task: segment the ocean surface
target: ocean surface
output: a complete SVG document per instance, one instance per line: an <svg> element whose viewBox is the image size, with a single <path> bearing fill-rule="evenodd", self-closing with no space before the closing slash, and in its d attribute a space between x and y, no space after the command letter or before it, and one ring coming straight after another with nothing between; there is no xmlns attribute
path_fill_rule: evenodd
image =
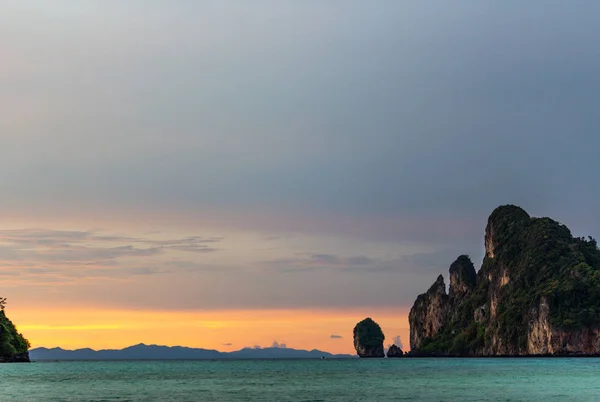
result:
<svg viewBox="0 0 600 402"><path fill-rule="evenodd" d="M508 359L408 359L280 360L162 361L45 362L0 365L0 401L310 401L388 401L411 400L434 401L600 401L600 359L592 358L572 359L568 358Z"/></svg>

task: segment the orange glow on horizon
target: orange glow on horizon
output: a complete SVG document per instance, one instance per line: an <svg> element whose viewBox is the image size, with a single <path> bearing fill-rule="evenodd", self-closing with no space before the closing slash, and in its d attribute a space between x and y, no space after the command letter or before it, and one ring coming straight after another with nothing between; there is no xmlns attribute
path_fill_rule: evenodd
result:
<svg viewBox="0 0 600 402"><path fill-rule="evenodd" d="M215 311L135 311L96 309L72 309L40 310L11 308L7 313L18 329L30 340L32 347L59 347L70 349L89 347L94 349L121 348L140 343L191 347L229 351L255 346L268 347L275 341L296 349L317 349L333 353L354 353L352 338L352 329L357 322L369 315L380 324L386 336L385 345L391 344L393 336L400 335L407 351L408 339L407 311L379 311L370 315L360 310L237 310ZM330 338L335 334L343 337L339 339Z"/></svg>
<svg viewBox="0 0 600 402"><path fill-rule="evenodd" d="M386 336L385 346L392 343L394 336L401 335L406 350L410 341L406 307L262 309L185 310L186 304L171 297L168 310L157 310L164 304L145 298L161 297L165 281L175 285L169 295L185 295L181 300L192 300L194 308L202 308L205 297L209 306L215 306L215 294L204 295L201 284L216 284L230 292L228 271L203 270L202 265L238 268L248 277L254 274L269 277L270 261L298 257L298 253L330 253L342 256L366 255L375 260L392 260L399 254L423 251L420 245L393 245L393 252L381 251L386 249L345 234L347 230L361 232L372 224L347 217L330 218L340 220L339 226L327 223L313 232L307 223L320 220L289 215L280 226L280 215L231 213L220 211L148 210L123 207L117 211L96 210L87 212L75 210L37 211L4 210L0 215L4 230L46 229L50 231L80 231L107 238L123 236L123 241L102 239L64 240L67 245L60 250L67 257L75 250L91 251L95 248L101 252L117 247L132 247L141 251L157 246L134 240L161 241L195 236L224 238L214 246L220 250L214 253L193 253L176 249L166 250L158 255L102 257L91 253L65 260L49 258L45 245L32 246L22 240L36 237L22 237L13 246L18 256L1 261L7 274L2 278L2 295L10 300L7 315L34 347L59 347L70 349L89 347L94 349L121 348L140 343L191 347L229 351L255 346L268 347L275 341L296 349L317 349L329 352L354 354L352 330L358 321L370 317L380 324ZM127 270L158 267L173 260L198 264L198 270L178 268L154 275L137 275ZM279 240L265 239L265 235L288 233L288 225L293 236ZM337 272L338 266L328 267L331 272ZM343 338L331 338L333 334ZM338 229L329 231L330 226Z"/></svg>

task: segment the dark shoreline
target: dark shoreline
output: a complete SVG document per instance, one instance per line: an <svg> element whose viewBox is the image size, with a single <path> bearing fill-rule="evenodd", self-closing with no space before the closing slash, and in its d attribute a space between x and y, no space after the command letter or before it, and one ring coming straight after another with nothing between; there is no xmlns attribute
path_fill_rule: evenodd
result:
<svg viewBox="0 0 600 402"><path fill-rule="evenodd" d="M466 358L470 359L493 358L562 358L600 358L600 354L553 354L519 355L483 355L479 356L459 355L446 355L424 354L417 354L413 355L407 354L398 358Z"/></svg>
<svg viewBox="0 0 600 402"><path fill-rule="evenodd" d="M29 354L30 353L26 352L24 353L20 353L12 355L2 356L0 358L0 364L7 363L29 363L30 361Z"/></svg>

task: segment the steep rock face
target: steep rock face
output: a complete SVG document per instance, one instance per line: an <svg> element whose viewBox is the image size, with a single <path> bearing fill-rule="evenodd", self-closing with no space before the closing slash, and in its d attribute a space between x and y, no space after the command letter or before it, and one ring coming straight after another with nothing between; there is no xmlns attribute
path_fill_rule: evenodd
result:
<svg viewBox="0 0 600 402"><path fill-rule="evenodd" d="M584 328L572 330L558 329L554 328L549 319L550 312L550 308L546 297L542 297L537 308L532 309L530 316L531 320L528 327L527 338L527 349L530 354L541 355L597 355L600 350L600 330L597 328Z"/></svg>
<svg viewBox="0 0 600 402"><path fill-rule="evenodd" d="M488 219L485 234L485 246L487 258L495 258L496 254L497 246L506 247L529 221L530 217L528 213L518 206L510 205L504 205L494 210Z"/></svg>
<svg viewBox="0 0 600 402"><path fill-rule="evenodd" d="M490 215L485 232L485 255L481 269L476 274L467 256L461 256L450 267L450 293L445 299L439 286L418 297L409 316L412 352L448 355L486 356L509 355L600 355L600 252L594 239L574 238L567 227L549 218L532 218L518 206L506 205L498 208Z"/></svg>
<svg viewBox="0 0 600 402"><path fill-rule="evenodd" d="M545 355L554 353L554 349L552 346L552 327L549 321L549 306L546 297L540 299L539 306L531 311L532 320L529 325L528 332L528 350L535 354Z"/></svg>
<svg viewBox="0 0 600 402"><path fill-rule="evenodd" d="M476 272L473 264L469 257L465 255L461 255L450 267L449 272L450 279L449 294L450 299L457 300L462 300L469 292L473 290L476 284Z"/></svg>
<svg viewBox="0 0 600 402"><path fill-rule="evenodd" d="M388 348L387 357L390 358L394 358L403 357L404 353L403 352L399 347L394 344L390 346L389 350Z"/></svg>
<svg viewBox="0 0 600 402"><path fill-rule="evenodd" d="M359 357L363 358L378 357L385 357L383 344L385 337L379 325L370 318L366 318L357 324L353 330L354 344L355 349Z"/></svg>
<svg viewBox="0 0 600 402"><path fill-rule="evenodd" d="M410 334L410 344L412 350L417 349L424 339L434 337L447 320L448 314L450 309L449 298L446 292L443 275L439 275L435 283L429 289L426 293L419 295L415 303L409 312Z"/></svg>

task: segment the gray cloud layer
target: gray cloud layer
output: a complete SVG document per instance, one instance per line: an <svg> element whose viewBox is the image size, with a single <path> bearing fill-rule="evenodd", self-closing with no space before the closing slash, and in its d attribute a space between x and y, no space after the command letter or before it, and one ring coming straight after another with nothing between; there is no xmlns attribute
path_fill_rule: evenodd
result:
<svg viewBox="0 0 600 402"><path fill-rule="evenodd" d="M50 6L27 0L38 7L35 12L25 5L12 4L0 17L9 63L3 68L1 106L10 111L0 125L6 157L2 162L3 203L25 202L32 205L83 201L106 205L143 202L146 207L161 205L230 208L284 207L309 212L319 211L365 215L485 215L498 203L515 202L540 211L591 209L599 190L587 184L595 179L598 118L600 53L597 49L599 5L594 2L487 2L432 3L383 1L375 5L362 2L264 1L226 5L215 2L91 2L79 5L59 1Z"/></svg>
<svg viewBox="0 0 600 402"><path fill-rule="evenodd" d="M133 275L150 275L169 272L181 268L192 269L181 261L165 261L155 258L169 251L196 253L216 252L218 248L210 247L224 238L194 236L168 240L159 240L140 237L103 235L90 231L72 231L41 229L21 229L19 230L0 230L0 277L20 277L25 281L36 283L43 282L68 283L79 278L121 278Z"/></svg>
<svg viewBox="0 0 600 402"><path fill-rule="evenodd" d="M0 70L0 140L4 154L0 161L1 210L52 213L56 208L79 209L88 214L115 213L127 207L147 211L188 211L215 211L217 222L235 214L234 224L275 232L290 230L358 236L392 247L395 242L419 241L438 251L387 258L348 252L305 250L265 261L247 272L236 266L225 268L190 258L149 263L147 259L173 252L209 253L216 251L221 238L184 238L160 241L114 237L85 232L4 231L0 253L6 263L37 261L23 266L50 279L67 274L67 264L93 264L98 274L126 258L145 261L117 271L144 277L171 272L211 272L215 275L200 284L181 278L180 290L187 298L160 300L165 306L233 306L392 305L413 300L416 290L423 289L461 252L479 259L485 218L500 203L518 203L534 215L551 215L571 226L575 234L597 236L600 231L597 178L600 117L599 2L550 0L543 2L501 1L376 1L259 0L250 2L190 1L22 1L4 5L0 18L0 47L4 58ZM144 288L115 290L112 301L125 303L145 293L164 291L156 284ZM231 282L243 283L246 287L226 296ZM99 291L85 290L92 297L106 297ZM207 298L202 303L193 298L200 293ZM377 272L378 281L367 282Z"/></svg>
<svg viewBox="0 0 600 402"><path fill-rule="evenodd" d="M330 254L311 254L305 255L301 254L297 257L271 260L264 262L267 266L280 273L288 272L292 273L316 271L343 272L352 272L361 274L414 272L422 274L439 272L440 267L447 265L460 255L460 251L445 250L433 252L408 254L394 259L386 259L374 258L362 255L347 257L342 257Z"/></svg>

